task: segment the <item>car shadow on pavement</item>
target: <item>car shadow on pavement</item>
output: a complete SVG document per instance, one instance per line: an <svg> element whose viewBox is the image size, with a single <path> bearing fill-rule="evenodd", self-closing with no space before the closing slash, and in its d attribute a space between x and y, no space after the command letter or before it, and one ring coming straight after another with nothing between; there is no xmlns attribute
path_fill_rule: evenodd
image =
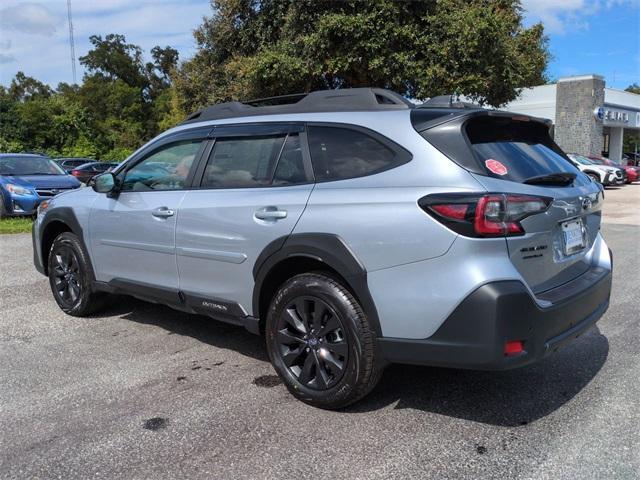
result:
<svg viewBox="0 0 640 480"><path fill-rule="evenodd" d="M269 362L263 338L247 332L244 328L215 320L205 316L184 313L163 305L149 303L126 296L116 296L117 300L110 302L109 307L92 317L97 318L104 318L118 316L125 320L132 321L137 323L157 326L167 331L171 335L179 335L192 337L196 340L219 348L232 350L260 361Z"/></svg>
<svg viewBox="0 0 640 480"><path fill-rule="evenodd" d="M597 375L607 359L609 348L608 339L595 327L565 348L536 364L518 369L498 372L465 370L401 365L392 365L387 368L379 384L369 396L343 411L347 413L360 413L378 410L395 403L396 410L406 408L499 426L519 426L527 424L551 414L573 398ZM157 326L171 334L188 336L218 348L228 349L260 361L269 362L263 338L249 333L244 328L223 323L206 317L179 312L164 306L144 302L128 297L117 297L122 298L95 318L115 316L138 323Z"/></svg>
<svg viewBox="0 0 640 480"><path fill-rule="evenodd" d="M349 408L349 412L362 412L376 410L395 402L395 409L409 408L499 426L518 426L527 424L551 414L573 398L597 375L607 359L609 348L608 340L596 327L565 348L536 364L518 369L498 372L464 370L396 365L388 367L379 385L369 397Z"/></svg>

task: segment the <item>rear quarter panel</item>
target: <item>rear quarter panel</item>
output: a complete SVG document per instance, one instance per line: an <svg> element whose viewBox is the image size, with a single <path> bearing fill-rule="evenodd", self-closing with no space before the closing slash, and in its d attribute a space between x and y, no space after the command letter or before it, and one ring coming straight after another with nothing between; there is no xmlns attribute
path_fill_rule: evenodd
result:
<svg viewBox="0 0 640 480"><path fill-rule="evenodd" d="M428 194L444 192L483 191L482 186L466 171L451 161L426 141L412 128L408 111L371 115L356 113L344 116L342 123L360 125L378 132L412 153L412 160L405 164L382 173L351 179L316 184L304 213L293 233L332 233L338 235L344 240L368 271L376 270L437 257L447 252L457 235L426 214L417 204L419 199Z"/></svg>

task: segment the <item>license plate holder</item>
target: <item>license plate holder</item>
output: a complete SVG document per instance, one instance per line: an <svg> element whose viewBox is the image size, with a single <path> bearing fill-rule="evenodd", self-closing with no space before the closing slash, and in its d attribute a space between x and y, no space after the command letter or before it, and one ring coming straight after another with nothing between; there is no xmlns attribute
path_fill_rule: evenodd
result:
<svg viewBox="0 0 640 480"><path fill-rule="evenodd" d="M581 219L575 219L570 221L562 222L561 227L563 236L564 252L567 255L571 255L583 249L584 247L583 224Z"/></svg>

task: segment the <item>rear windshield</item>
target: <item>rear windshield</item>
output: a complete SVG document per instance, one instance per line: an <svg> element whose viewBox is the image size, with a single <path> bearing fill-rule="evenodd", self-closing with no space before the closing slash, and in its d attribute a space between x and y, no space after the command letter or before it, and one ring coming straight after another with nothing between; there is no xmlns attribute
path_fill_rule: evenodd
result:
<svg viewBox="0 0 640 480"><path fill-rule="evenodd" d="M486 175L518 182L522 182L533 177L563 172L575 172L575 168L562 155L561 151L550 137L546 126L540 122L514 120L510 118L490 117L480 117L469 121L466 126L466 132L475 154L478 158Z"/></svg>

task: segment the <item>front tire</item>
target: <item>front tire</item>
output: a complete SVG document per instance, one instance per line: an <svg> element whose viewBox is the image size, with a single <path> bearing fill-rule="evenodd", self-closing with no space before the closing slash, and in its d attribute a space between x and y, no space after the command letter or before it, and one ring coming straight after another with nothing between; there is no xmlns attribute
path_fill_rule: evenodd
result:
<svg viewBox="0 0 640 480"><path fill-rule="evenodd" d="M61 234L54 240L48 256L48 270L50 286L55 300L61 309L66 313L73 316L84 317L103 307L105 294L92 292L92 275L87 255L78 237L74 233L66 232Z"/></svg>
<svg viewBox="0 0 640 480"><path fill-rule="evenodd" d="M353 403L367 395L379 381L382 371L375 354L375 334L363 310L351 293L338 281L323 273L305 273L291 278L280 287L271 304L266 323L267 350L274 368L289 390L295 397L311 405L328 409L339 409Z"/></svg>
<svg viewBox="0 0 640 480"><path fill-rule="evenodd" d="M603 184L602 183L600 179L597 175L590 173L586 174L595 182L601 184Z"/></svg>

